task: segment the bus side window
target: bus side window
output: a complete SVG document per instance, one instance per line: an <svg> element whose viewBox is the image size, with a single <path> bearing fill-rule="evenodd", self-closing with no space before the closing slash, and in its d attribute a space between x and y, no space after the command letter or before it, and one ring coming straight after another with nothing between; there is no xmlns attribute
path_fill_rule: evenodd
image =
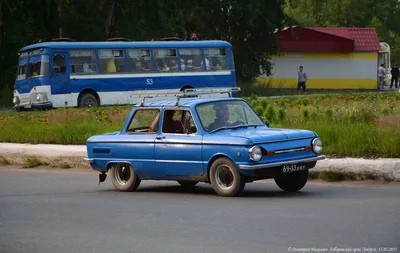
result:
<svg viewBox="0 0 400 253"><path fill-rule="evenodd" d="M97 72L97 67L95 50L70 50L70 52L71 70L73 74L96 74Z"/></svg>
<svg viewBox="0 0 400 253"><path fill-rule="evenodd" d="M100 67L101 73L106 73L125 72L125 67L124 54L122 49L100 49L99 52L100 63Z"/></svg>
<svg viewBox="0 0 400 253"><path fill-rule="evenodd" d="M191 71L203 71L203 68L201 67L202 57L202 50L199 48L180 48L179 51L181 66L181 70L186 72Z"/></svg>
<svg viewBox="0 0 400 253"><path fill-rule="evenodd" d="M155 49L155 62L156 66L155 67L157 72L177 72L178 70L178 65L177 50L175 49L167 49L161 48L163 49Z"/></svg>
<svg viewBox="0 0 400 253"><path fill-rule="evenodd" d="M66 71L66 63L65 56L66 55L57 53L53 58L53 65L54 73L65 73Z"/></svg>
<svg viewBox="0 0 400 253"><path fill-rule="evenodd" d="M132 73L151 72L152 70L151 53L149 49L128 49L127 51L128 65L128 72Z"/></svg>
<svg viewBox="0 0 400 253"><path fill-rule="evenodd" d="M220 70L224 70L228 69L227 53L225 48L208 48L206 50L205 48L205 53L206 63L209 64L209 69L215 71ZM208 70L208 65L207 68Z"/></svg>

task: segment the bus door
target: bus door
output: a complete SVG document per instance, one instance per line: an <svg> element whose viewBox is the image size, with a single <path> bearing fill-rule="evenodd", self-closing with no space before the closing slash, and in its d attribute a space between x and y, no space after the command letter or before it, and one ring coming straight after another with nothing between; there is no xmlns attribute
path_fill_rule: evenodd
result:
<svg viewBox="0 0 400 253"><path fill-rule="evenodd" d="M70 94L71 92L71 87L68 70L67 69L68 63L67 52L65 51L53 51L52 55L51 56L51 67L52 65L51 74L50 84L51 86L51 91L52 95L63 94Z"/></svg>

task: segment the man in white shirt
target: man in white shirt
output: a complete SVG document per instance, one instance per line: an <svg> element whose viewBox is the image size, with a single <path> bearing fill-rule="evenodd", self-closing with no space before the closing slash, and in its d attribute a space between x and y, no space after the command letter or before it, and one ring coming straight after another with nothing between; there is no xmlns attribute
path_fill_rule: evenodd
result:
<svg viewBox="0 0 400 253"><path fill-rule="evenodd" d="M378 84L379 88L383 89L384 88L384 84L385 70L383 66L384 66L384 64L380 64L382 65L378 68Z"/></svg>
<svg viewBox="0 0 400 253"><path fill-rule="evenodd" d="M297 90L300 94L300 88L303 87L303 92L306 92L306 87L307 75L303 70L303 66L300 66L299 68L298 77L298 81Z"/></svg>

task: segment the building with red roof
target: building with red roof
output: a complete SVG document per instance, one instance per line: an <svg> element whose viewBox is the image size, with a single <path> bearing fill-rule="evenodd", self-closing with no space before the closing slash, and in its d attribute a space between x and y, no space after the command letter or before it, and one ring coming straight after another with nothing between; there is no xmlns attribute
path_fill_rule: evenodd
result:
<svg viewBox="0 0 400 253"><path fill-rule="evenodd" d="M281 30L275 33L280 54L273 57L272 61L273 65L272 76L262 76L258 79L263 82L267 82L274 87L293 88L297 88L299 66L303 66L308 78L306 84L308 88L347 89L377 89L377 80L378 58L381 47L375 28L331 28L309 27L292 27Z"/></svg>

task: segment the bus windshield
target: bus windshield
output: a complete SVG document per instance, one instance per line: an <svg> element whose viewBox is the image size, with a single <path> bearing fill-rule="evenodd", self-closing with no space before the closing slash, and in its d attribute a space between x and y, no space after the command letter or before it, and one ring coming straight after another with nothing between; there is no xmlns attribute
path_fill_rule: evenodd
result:
<svg viewBox="0 0 400 253"><path fill-rule="evenodd" d="M26 79L27 66L28 58L23 58L21 59L20 59L17 72L17 76L16 80L19 81L17 80L22 80Z"/></svg>
<svg viewBox="0 0 400 253"><path fill-rule="evenodd" d="M44 76L48 76L49 72L49 56L45 54L44 55L40 55L31 57L29 60L29 64L28 77L32 78L37 77Z"/></svg>

